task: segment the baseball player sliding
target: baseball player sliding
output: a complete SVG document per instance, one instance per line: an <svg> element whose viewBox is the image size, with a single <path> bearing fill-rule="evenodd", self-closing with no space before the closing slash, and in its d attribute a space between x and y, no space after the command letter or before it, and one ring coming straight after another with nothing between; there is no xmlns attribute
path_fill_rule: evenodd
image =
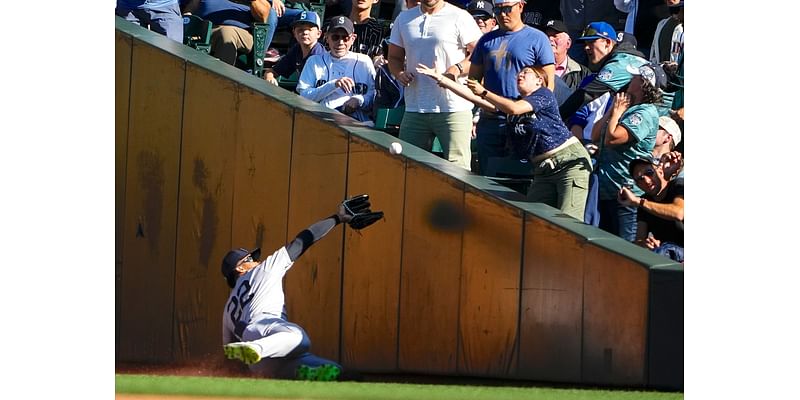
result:
<svg viewBox="0 0 800 400"><path fill-rule="evenodd" d="M338 379L342 371L342 366L333 361L324 359L309 353L310 339L301 326L288 321L284 302L283 277L293 264L311 245L319 240L340 223L347 223L354 229L365 228L383 217L382 211L371 211L368 195L363 194L343 201L334 215L316 222L298 234L293 240L260 262L260 248L251 251L241 248L229 251L222 260L221 272L231 290L223 314L223 347L226 358L239 360L250 366L251 371L271 374L286 378L329 381Z"/></svg>

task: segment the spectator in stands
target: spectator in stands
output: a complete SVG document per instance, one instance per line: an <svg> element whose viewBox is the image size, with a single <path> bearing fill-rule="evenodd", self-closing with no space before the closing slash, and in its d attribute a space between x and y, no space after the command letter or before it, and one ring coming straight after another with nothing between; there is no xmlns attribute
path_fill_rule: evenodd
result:
<svg viewBox="0 0 800 400"><path fill-rule="evenodd" d="M389 40L389 67L394 77L405 86L405 112L398 137L428 151L432 150L434 137L438 138L444 157L449 161L468 170L471 168L471 153L472 103L442 89L429 79L415 79L414 67L419 64L436 65L453 80L463 76L469 56L482 33L468 12L442 0L423 0L417 7L401 12L395 20Z"/></svg>
<svg viewBox="0 0 800 400"><path fill-rule="evenodd" d="M670 5L669 9L671 15L658 22L650 50L650 60L653 62L664 62L668 61L676 64L683 48L684 14L683 2L672 5L676 1L672 0L663 0L668 5Z"/></svg>
<svg viewBox="0 0 800 400"><path fill-rule="evenodd" d="M524 5L521 16L523 23L544 32L546 22L550 20L560 20L561 18L560 5L558 0L532 0L530 1L523 1Z"/></svg>
<svg viewBox="0 0 800 400"><path fill-rule="evenodd" d="M635 243L668 257L678 262L684 262L684 240L683 230L684 214L684 187L683 180L679 179L670 180L665 174L658 160L651 157L641 157L630 161L629 172L638 187L644 194L640 196L627 188L623 187L620 191L618 201L626 207L633 207L638 209Z"/></svg>
<svg viewBox="0 0 800 400"><path fill-rule="evenodd" d="M555 62L555 70L554 74L562 79L571 88L576 89L583 79L591 73L589 68L579 63L570 57L567 53L572 44L572 40L569 35L566 25L561 20L550 20L545 23L544 31L550 40L550 43L553 50Z"/></svg>
<svg viewBox="0 0 800 400"><path fill-rule="evenodd" d="M599 70L590 81L584 83L568 98L560 108L561 115L564 120L568 120L576 111L588 103L606 93L615 94L627 85L631 80L633 75L628 70L627 66L637 67L649 63L642 53L635 49L632 38L626 39L618 43L618 34L611 25L605 22L594 22L588 25L577 41L582 43L591 63L599 66ZM627 38L631 35L622 35L621 38Z"/></svg>
<svg viewBox="0 0 800 400"><path fill-rule="evenodd" d="M390 29L388 24L384 24L380 21L370 16L373 8L381 0L356 0L351 9L349 15L354 24L356 38L351 51L367 55L372 58L376 68L385 63L385 55L382 48L382 43L384 39L389 37Z"/></svg>
<svg viewBox="0 0 800 400"><path fill-rule="evenodd" d="M116 0L115 14L139 25L166 36L171 39L181 43L183 42L183 23L178 0Z"/></svg>
<svg viewBox="0 0 800 400"><path fill-rule="evenodd" d="M234 65L238 56L242 54L249 54L253 49L252 23L257 22L266 22L271 9L267 0L257 0L249 1L250 5L241 4L226 0L187 0L182 2L183 11L195 14L204 19L211 21L213 25L211 40L211 55L229 64Z"/></svg>
<svg viewBox="0 0 800 400"><path fill-rule="evenodd" d="M532 163L534 179L528 194L528 200L548 204L579 220L583 220L591 163L589 154L580 142L570 134L560 118L554 93L547 88L547 76L542 66L526 66L522 68L517 81L519 95L518 99L509 99L489 91L476 81L468 81L468 88L443 76L434 69L421 65L417 69L418 73L431 77L441 86L485 109L492 110L500 109L507 115L508 121L506 127L511 153L517 160L525 159Z"/></svg>
<svg viewBox="0 0 800 400"><path fill-rule="evenodd" d="M292 46L284 57L283 57L271 68L266 68L264 76L265 80L273 84L277 85L276 75L288 78L296 72L299 74L302 70L307 60L311 55L324 54L326 50L319 41L321 34L321 20L317 13L310 11L303 11L300 15L298 19L291 24L293 35L297 43Z"/></svg>
<svg viewBox="0 0 800 400"><path fill-rule="evenodd" d="M547 76L546 81L549 89L553 90L555 86L554 73L554 57L550 42L546 35L540 31L524 24L521 19L523 4L518 0L496 0L495 15L500 28L483 35L478 42L469 64L464 67L468 69L470 79L482 81L486 89L503 97L513 99L518 98L517 77L522 68L527 65L542 66ZM506 141L505 115L502 111L495 113L490 111L482 110L476 129L476 139L478 158L478 173L485 173L489 157L507 157Z"/></svg>
<svg viewBox="0 0 800 400"><path fill-rule="evenodd" d="M600 228L630 241L635 240L636 226L636 208L620 204L617 200L618 194L623 186L633 186L628 169L629 162L641 156L650 156L655 144L658 127L658 111L655 105L661 101L659 86L665 84L656 80L665 78L654 71L655 66L649 64L636 68L629 66L628 72L634 76L625 92L617 93L613 104L606 113L593 127L592 141L600 147L598 162L598 208L600 216ZM641 189L631 188L637 196L642 194Z"/></svg>
<svg viewBox="0 0 800 400"><path fill-rule="evenodd" d="M492 0L473 0L468 4L467 9L472 16L481 32L485 34L493 30L499 29L493 12L494 6Z"/></svg>
<svg viewBox="0 0 800 400"><path fill-rule="evenodd" d="M656 136L656 142L652 154L657 160L663 155L672 152L681 141L682 135L681 129L675 121L675 120L668 116L660 116L659 119L658 128Z"/></svg>
<svg viewBox="0 0 800 400"><path fill-rule="evenodd" d="M561 20L565 22L569 30L569 34L571 38L579 37L586 26L593 21L604 21L611 26L613 31L624 31L627 14L620 11L615 7L613 0L596 1L576 0L560 0ZM582 43L576 40L572 47L569 51L569 55L574 59L580 63L588 66L593 72L597 69L592 65L585 52Z"/></svg>
<svg viewBox="0 0 800 400"><path fill-rule="evenodd" d="M355 39L354 26L351 20L344 16L337 16L332 18L328 30L324 36L331 51L318 55L313 55L309 57L299 77L297 91L301 96L320 103L329 108L335 109L362 122L368 122L375 91L375 71L372 61L365 55L349 51Z"/></svg>
<svg viewBox="0 0 800 400"><path fill-rule="evenodd" d="M275 32L280 28L291 26L292 22L296 21L303 11L312 11L305 7L287 7L285 0L270 0L272 12L269 13L267 23L268 21L268 28L265 41L265 48L269 48L273 40ZM296 1L297 5L302 2Z"/></svg>

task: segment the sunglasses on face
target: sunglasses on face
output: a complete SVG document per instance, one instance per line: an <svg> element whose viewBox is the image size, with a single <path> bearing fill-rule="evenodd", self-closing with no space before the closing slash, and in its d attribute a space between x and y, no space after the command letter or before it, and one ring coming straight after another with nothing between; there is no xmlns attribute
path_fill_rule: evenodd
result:
<svg viewBox="0 0 800 400"><path fill-rule="evenodd" d="M332 41L337 42L341 40L347 41L350 39L350 35L348 34L330 34L329 37Z"/></svg>
<svg viewBox="0 0 800 400"><path fill-rule="evenodd" d="M247 262L253 262L254 260L252 256L253 255L249 255L245 257L238 263L237 262L237 266Z"/></svg>
<svg viewBox="0 0 800 400"><path fill-rule="evenodd" d="M655 170L652 168L646 168L642 173L634 177L635 181L639 182L643 181L645 176L649 178L652 178L655 174Z"/></svg>
<svg viewBox="0 0 800 400"><path fill-rule="evenodd" d="M479 21L484 22L484 23L493 18L492 16L482 15L475 15L477 16L473 16L473 18L476 22Z"/></svg>
<svg viewBox="0 0 800 400"><path fill-rule="evenodd" d="M504 13L507 14L511 13L516 5L515 3L514 5L502 6L496 6L494 9L494 14L498 16Z"/></svg>

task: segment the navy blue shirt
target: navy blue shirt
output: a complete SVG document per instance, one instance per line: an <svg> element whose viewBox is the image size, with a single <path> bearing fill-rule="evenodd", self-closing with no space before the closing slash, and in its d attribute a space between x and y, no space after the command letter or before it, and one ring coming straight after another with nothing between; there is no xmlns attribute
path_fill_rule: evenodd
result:
<svg viewBox="0 0 800 400"><path fill-rule="evenodd" d="M226 25L235 26L240 28L250 30L254 20L249 6L242 4L236 3L226 0L201 0L195 14L204 19L209 20L215 25Z"/></svg>
<svg viewBox="0 0 800 400"><path fill-rule="evenodd" d="M558 104L555 95L547 87L542 87L522 99L530 103L534 111L524 114L507 116L508 124L507 123L508 134L513 154L520 158L531 158L554 149L568 140L571 134L562 121L559 112Z"/></svg>
<svg viewBox="0 0 800 400"><path fill-rule="evenodd" d="M279 60L272 69L275 74L288 79L295 71L301 72L306 62L307 58L312 55L323 54L327 51L325 49L318 41L312 48L308 56L304 58L299 44L294 44L289 50L286 55Z"/></svg>

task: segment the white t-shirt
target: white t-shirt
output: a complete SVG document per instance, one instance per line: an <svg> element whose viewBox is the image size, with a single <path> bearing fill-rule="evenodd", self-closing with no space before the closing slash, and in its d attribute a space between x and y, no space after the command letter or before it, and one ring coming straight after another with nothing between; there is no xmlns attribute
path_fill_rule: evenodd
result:
<svg viewBox="0 0 800 400"><path fill-rule="evenodd" d="M266 317L281 318L284 305L284 294L282 284L283 277L293 264L285 246L268 257L258 265L243 275L238 279L227 300L223 314L223 330L222 335L224 344L237 341L234 335L236 331L237 324L247 324L252 318L266 313Z"/></svg>
<svg viewBox="0 0 800 400"><path fill-rule="evenodd" d="M416 73L415 68L420 63L432 68L436 63L436 70L442 73L449 67L465 59L465 51L467 44L477 41L482 34L470 14L466 11L446 2L441 9L433 14L424 14L418 6L400 13L394 21L389 42L404 49L406 57L406 71L414 73L414 79L404 92L406 111L425 113L454 112L472 110L472 103L437 85L433 79Z"/></svg>

